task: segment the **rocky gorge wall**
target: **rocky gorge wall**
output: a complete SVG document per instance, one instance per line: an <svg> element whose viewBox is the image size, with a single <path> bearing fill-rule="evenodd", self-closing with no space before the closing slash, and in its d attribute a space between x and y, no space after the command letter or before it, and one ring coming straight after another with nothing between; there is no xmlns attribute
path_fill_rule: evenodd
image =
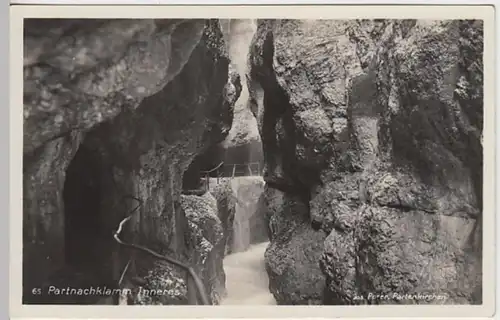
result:
<svg viewBox="0 0 500 320"><path fill-rule="evenodd" d="M214 305L219 303L226 290L222 258L231 251L236 209L242 207L239 192L252 201L242 206L251 208L250 243L270 239L265 257L270 289L279 304L481 303L482 129L483 106L482 21L343 20L57 20L26 20L24 34L23 275L24 303L101 303L94 297L32 295L32 288L106 286L114 289L126 264L131 263L124 282L135 290L129 304L187 304L186 273L141 254L122 248L111 238L119 223L139 204L128 195L142 200L135 215L121 237L193 265L202 278ZM226 182L208 193L186 193L201 186L200 172L213 160L209 150L234 150L228 157L251 158L262 141L265 163L265 187L260 179L246 191ZM420 301L400 299L405 293L445 295L445 300ZM152 298L138 294L138 289L167 289L170 294ZM391 298L367 299L370 293Z"/></svg>
<svg viewBox="0 0 500 320"><path fill-rule="evenodd" d="M221 222L217 216L215 200L209 196L182 196L183 174L195 156L211 146L224 140L230 130L233 118L233 106L241 91L239 76L232 71L220 24L217 20L92 20L25 20L24 41L24 121L23 185L23 303L98 303L94 298L33 296L31 288L104 286L114 288L127 262L133 261L126 277L143 279L133 288L168 289L172 293L154 300L135 295L133 304L187 304L185 273L140 254L119 247L111 238L120 221L128 215L138 202L124 197L130 194L143 202L122 235L125 239L192 264L202 277L209 291L211 302L216 304L223 290L222 258L213 251L222 239Z"/></svg>
<svg viewBox="0 0 500 320"><path fill-rule="evenodd" d="M439 21L401 20L259 20L257 32L252 41L250 61L249 88L251 109L257 119L264 149L266 186L262 199L269 225L270 245L266 251L266 268L270 278L270 289L278 304L382 304L386 303L481 304L482 232L482 124L483 110L482 21L456 20ZM406 294L436 294L447 298L425 301L399 298ZM370 293L382 298L367 298Z"/></svg>

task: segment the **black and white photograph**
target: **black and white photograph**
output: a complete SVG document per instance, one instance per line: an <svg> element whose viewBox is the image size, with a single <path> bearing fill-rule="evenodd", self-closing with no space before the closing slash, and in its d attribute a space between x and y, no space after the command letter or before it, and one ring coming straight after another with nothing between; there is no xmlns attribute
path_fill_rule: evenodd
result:
<svg viewBox="0 0 500 320"><path fill-rule="evenodd" d="M483 240L486 214L492 222L494 211L484 201L484 149L495 147L485 145L485 73L489 71L485 59L485 23L484 19L334 18L203 18L82 18L24 17L22 28L22 198L22 305L30 305L249 306L286 306L447 305L483 305L485 284Z"/></svg>

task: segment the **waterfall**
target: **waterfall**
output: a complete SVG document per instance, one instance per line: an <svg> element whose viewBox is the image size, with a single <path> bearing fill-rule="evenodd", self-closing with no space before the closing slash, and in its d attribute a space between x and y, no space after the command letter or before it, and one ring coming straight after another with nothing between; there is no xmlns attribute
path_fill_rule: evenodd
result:
<svg viewBox="0 0 500 320"><path fill-rule="evenodd" d="M236 207L235 219L233 225L233 232L234 236L232 240L232 252L235 253L245 251L249 247L250 243L250 228L248 219L246 219L247 214L245 208L237 202Z"/></svg>
<svg viewBox="0 0 500 320"><path fill-rule="evenodd" d="M259 239L267 239L267 234L262 222L264 219L258 209L259 199L264 189L264 180L259 176L236 177L230 181L233 196L236 200L232 234L231 253L225 258L223 263L226 276L227 297L220 304L246 304L271 305L276 303L268 288L268 277L264 263L264 255L268 242L263 242Z"/></svg>
<svg viewBox="0 0 500 320"><path fill-rule="evenodd" d="M258 209L258 200L263 191L264 183L263 178L259 176L250 176L246 177L239 177L233 178L230 182L234 199L236 199L234 220L233 227L233 236L231 246L231 252L235 253L244 251L250 247L252 238L251 235L251 221L255 220Z"/></svg>

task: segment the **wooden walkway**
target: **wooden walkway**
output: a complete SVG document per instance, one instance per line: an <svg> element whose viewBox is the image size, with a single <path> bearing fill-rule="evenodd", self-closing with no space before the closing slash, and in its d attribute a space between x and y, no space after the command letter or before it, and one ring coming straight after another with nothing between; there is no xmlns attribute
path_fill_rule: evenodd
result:
<svg viewBox="0 0 500 320"><path fill-rule="evenodd" d="M207 190L209 188L209 184L210 178L216 178L218 183L221 178L231 178L245 176L260 176L263 174L261 164L260 162L253 162L237 164L226 164L222 162L211 170L201 172L205 181Z"/></svg>

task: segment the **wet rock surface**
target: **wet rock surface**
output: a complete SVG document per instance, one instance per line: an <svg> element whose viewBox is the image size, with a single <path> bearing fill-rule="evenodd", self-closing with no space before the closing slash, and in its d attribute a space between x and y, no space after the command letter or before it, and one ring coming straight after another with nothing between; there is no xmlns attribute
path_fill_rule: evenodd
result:
<svg viewBox="0 0 500 320"><path fill-rule="evenodd" d="M211 179L209 192L214 196L217 202L218 214L220 220L221 220L223 228L223 240L219 250L225 255L229 254L231 247L231 239L233 232L233 228L235 216L237 199L235 199L233 191L231 187L230 181L227 177L220 179Z"/></svg>
<svg viewBox="0 0 500 320"><path fill-rule="evenodd" d="M276 300L278 305L319 305L323 303L322 296L325 285L325 279L317 263L321 256L325 236L324 232L313 230L310 226L307 207L301 199L278 190L266 187L262 199L261 205L268 210L268 222L270 243L265 253L265 265L269 278L269 288Z"/></svg>
<svg viewBox="0 0 500 320"><path fill-rule="evenodd" d="M239 77L230 71L230 63L219 22L213 20L27 20L25 29L24 90L23 227L24 303L56 303L58 298L30 295L33 287L48 287L53 284L72 285L77 271L98 278L83 284L103 285L107 281L115 285L126 263L135 255L113 242L112 235L120 221L133 211L138 202L125 196L134 196L142 202L122 234L123 239L184 261L196 255L194 263L207 282L213 303L217 303L220 287L221 257L211 255L212 251L202 246L204 238L212 246L218 243L220 223L212 212L199 217L182 206L181 192L183 188L183 174L195 156L209 147L222 141L231 128L234 104L240 93ZM163 270L153 261L136 252L136 257L129 275L137 274L146 278L162 274L164 279L155 283L180 292L178 299L156 303L179 303L186 300L180 288L186 272ZM76 270L65 280L60 275L69 270L67 254L80 250L95 254L72 261ZM81 216L91 211L92 221L78 226ZM79 227L83 236L78 240L67 242ZM66 219L74 220L75 229L64 228ZM211 222L201 226L197 222L205 219ZM66 171L74 160L74 170ZM213 275L219 276L216 280L206 280ZM72 203L75 210L68 210Z"/></svg>
<svg viewBox="0 0 500 320"><path fill-rule="evenodd" d="M251 48L250 97L253 111L258 121L266 161L265 176L269 186L283 193L279 207L267 201L269 221L275 221L270 230L271 245L266 254L266 264L270 279L270 288L279 304L306 304L314 301L329 304L429 303L434 304L481 303L481 247L482 175L482 22L463 20L437 21L403 20L307 20L260 20ZM299 273L307 284L318 273L323 274L314 280L325 285L324 291L294 284ZM392 294L426 294L444 297L427 300L395 297ZM307 243L307 259L299 252L289 252L300 243ZM315 235L314 230L322 231L326 238ZM370 294L390 298L368 298ZM295 213L288 218L284 218L289 210ZM294 204L304 209L288 209Z"/></svg>
<svg viewBox="0 0 500 320"><path fill-rule="evenodd" d="M224 257L224 253L217 250L223 240L223 226L221 221L218 216L218 211L217 200L210 193L206 193L202 196L184 195L181 196L181 205L188 221L189 231L186 235L187 239L188 249L192 252L187 255L191 257L191 265L197 266L197 271L201 276L211 300L212 304L219 304L221 298L225 293L225 276L222 261Z"/></svg>

